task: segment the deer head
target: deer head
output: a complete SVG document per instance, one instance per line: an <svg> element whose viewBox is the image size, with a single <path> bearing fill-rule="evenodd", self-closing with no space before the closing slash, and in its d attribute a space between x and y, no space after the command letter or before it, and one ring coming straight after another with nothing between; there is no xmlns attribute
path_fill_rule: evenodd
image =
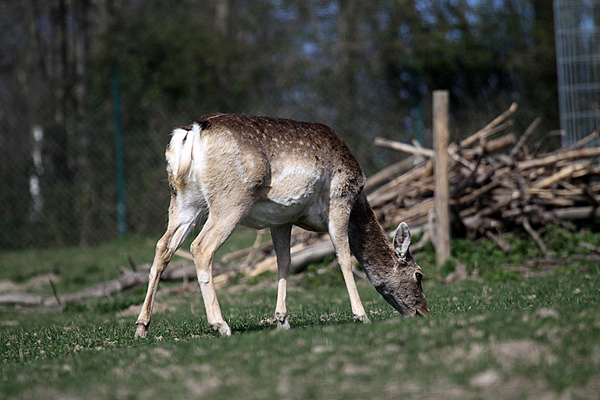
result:
<svg viewBox="0 0 600 400"><path fill-rule="evenodd" d="M430 312L428 306L422 287L423 273L420 266L416 263L409 250L411 239L410 232L407 223L401 222L395 233L393 241L393 256L392 265L384 268L371 268L369 276L371 282L377 290L391 306L403 315L408 316L429 316Z"/></svg>

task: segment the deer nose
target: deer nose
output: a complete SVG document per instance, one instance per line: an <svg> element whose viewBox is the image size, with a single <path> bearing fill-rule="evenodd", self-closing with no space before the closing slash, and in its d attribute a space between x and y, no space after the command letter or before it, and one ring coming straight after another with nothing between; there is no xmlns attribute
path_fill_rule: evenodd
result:
<svg viewBox="0 0 600 400"><path fill-rule="evenodd" d="M416 315L421 316L427 317L430 316L430 312L428 308L426 307L424 308L418 308L416 311Z"/></svg>

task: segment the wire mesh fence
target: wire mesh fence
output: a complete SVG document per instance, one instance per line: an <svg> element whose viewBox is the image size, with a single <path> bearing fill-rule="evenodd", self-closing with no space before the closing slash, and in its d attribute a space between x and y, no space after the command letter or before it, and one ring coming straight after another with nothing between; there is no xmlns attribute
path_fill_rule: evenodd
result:
<svg viewBox="0 0 600 400"><path fill-rule="evenodd" d="M2 141L0 153L1 177L5 191L0 192L0 198L3 205L1 213L0 248L4 249L58 245L90 245L128 233L158 235L164 226L169 195L164 166L164 149L169 137L169 128L146 131L127 130L119 143L115 136L114 114L107 106L107 111L96 118L105 119L104 123L80 122L80 128L71 133L42 118L37 118L35 125L25 118L13 118L10 125L2 124ZM116 162L119 152L122 156L122 167ZM13 125L21 127L10 130Z"/></svg>
<svg viewBox="0 0 600 400"><path fill-rule="evenodd" d="M600 127L600 2L591 0L554 0L556 45L559 87L559 100L561 127L565 134L562 140L564 146L569 146L591 133ZM600 139L596 138L595 141L589 143L590 147L600 145Z"/></svg>

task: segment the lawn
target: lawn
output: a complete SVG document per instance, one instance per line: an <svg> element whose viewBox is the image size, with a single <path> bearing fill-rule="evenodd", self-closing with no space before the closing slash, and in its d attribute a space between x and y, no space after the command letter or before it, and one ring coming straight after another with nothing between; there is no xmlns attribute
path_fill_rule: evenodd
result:
<svg viewBox="0 0 600 400"><path fill-rule="evenodd" d="M157 309L147 340L133 339L135 318L144 295L144 287L110 300L68 305L63 311L40 313L32 309L0 309L0 399L122 399L137 398L352 399L442 398L446 399L597 398L600 388L600 266L593 262L583 267L559 269L545 276L525 279L512 275L492 274L490 279L471 279L446 285L430 279L424 285L432 314L430 318L402 318L364 281L357 284L372 324L362 325L354 322L339 270L315 267L292 280L287 298L292 330L280 331L270 324L275 304L275 277L271 275L250 283L241 283L218 290L223 313L234 333L230 338L215 337L209 330L200 294L194 284L162 284L157 301ZM92 252L97 262L93 275L109 277L119 260L119 244L109 245L113 258ZM0 277L29 281L23 272L12 271L6 260L24 260L14 254L2 259L3 269ZM82 266L95 264L77 257L76 250L71 250ZM62 290L77 286L61 280ZM61 259L48 253L43 259ZM468 267L472 269L476 261L468 260ZM64 273L56 267L54 272L62 277Z"/></svg>

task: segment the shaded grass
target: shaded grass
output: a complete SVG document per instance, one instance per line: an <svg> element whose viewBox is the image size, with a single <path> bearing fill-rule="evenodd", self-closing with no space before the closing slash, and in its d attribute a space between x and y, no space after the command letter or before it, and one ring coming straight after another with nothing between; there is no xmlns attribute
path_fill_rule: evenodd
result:
<svg viewBox="0 0 600 400"><path fill-rule="evenodd" d="M93 247L73 247L11 251L0 252L0 280L10 280L14 282L21 283L38 276L48 274L55 274L54 283L59 293L69 293L77 291L101 282L107 281L118 277L120 273L117 267L122 266L129 267L129 258L137 264L151 263L153 258L157 239L144 238L131 236L121 240L116 240ZM219 251L216 256L217 260L232 250L251 246L256 236L256 231L242 227L236 231L230 239ZM46 279L35 292L48 295L52 293L50 284ZM193 237L193 236L182 245L182 249L188 249Z"/></svg>
<svg viewBox="0 0 600 400"><path fill-rule="evenodd" d="M142 263L151 260L155 243L147 238L130 237L125 240L109 242L100 246L87 248L74 247L47 249L37 249L1 252L0 261L0 279L9 279L19 283L43 274L55 274L61 278L56 284L60 292L72 292L84 288L93 284L118 277L119 273L116 266L121 265L125 266L129 264L128 255L137 262ZM50 294L51 290L48 283L45 287L44 294Z"/></svg>

